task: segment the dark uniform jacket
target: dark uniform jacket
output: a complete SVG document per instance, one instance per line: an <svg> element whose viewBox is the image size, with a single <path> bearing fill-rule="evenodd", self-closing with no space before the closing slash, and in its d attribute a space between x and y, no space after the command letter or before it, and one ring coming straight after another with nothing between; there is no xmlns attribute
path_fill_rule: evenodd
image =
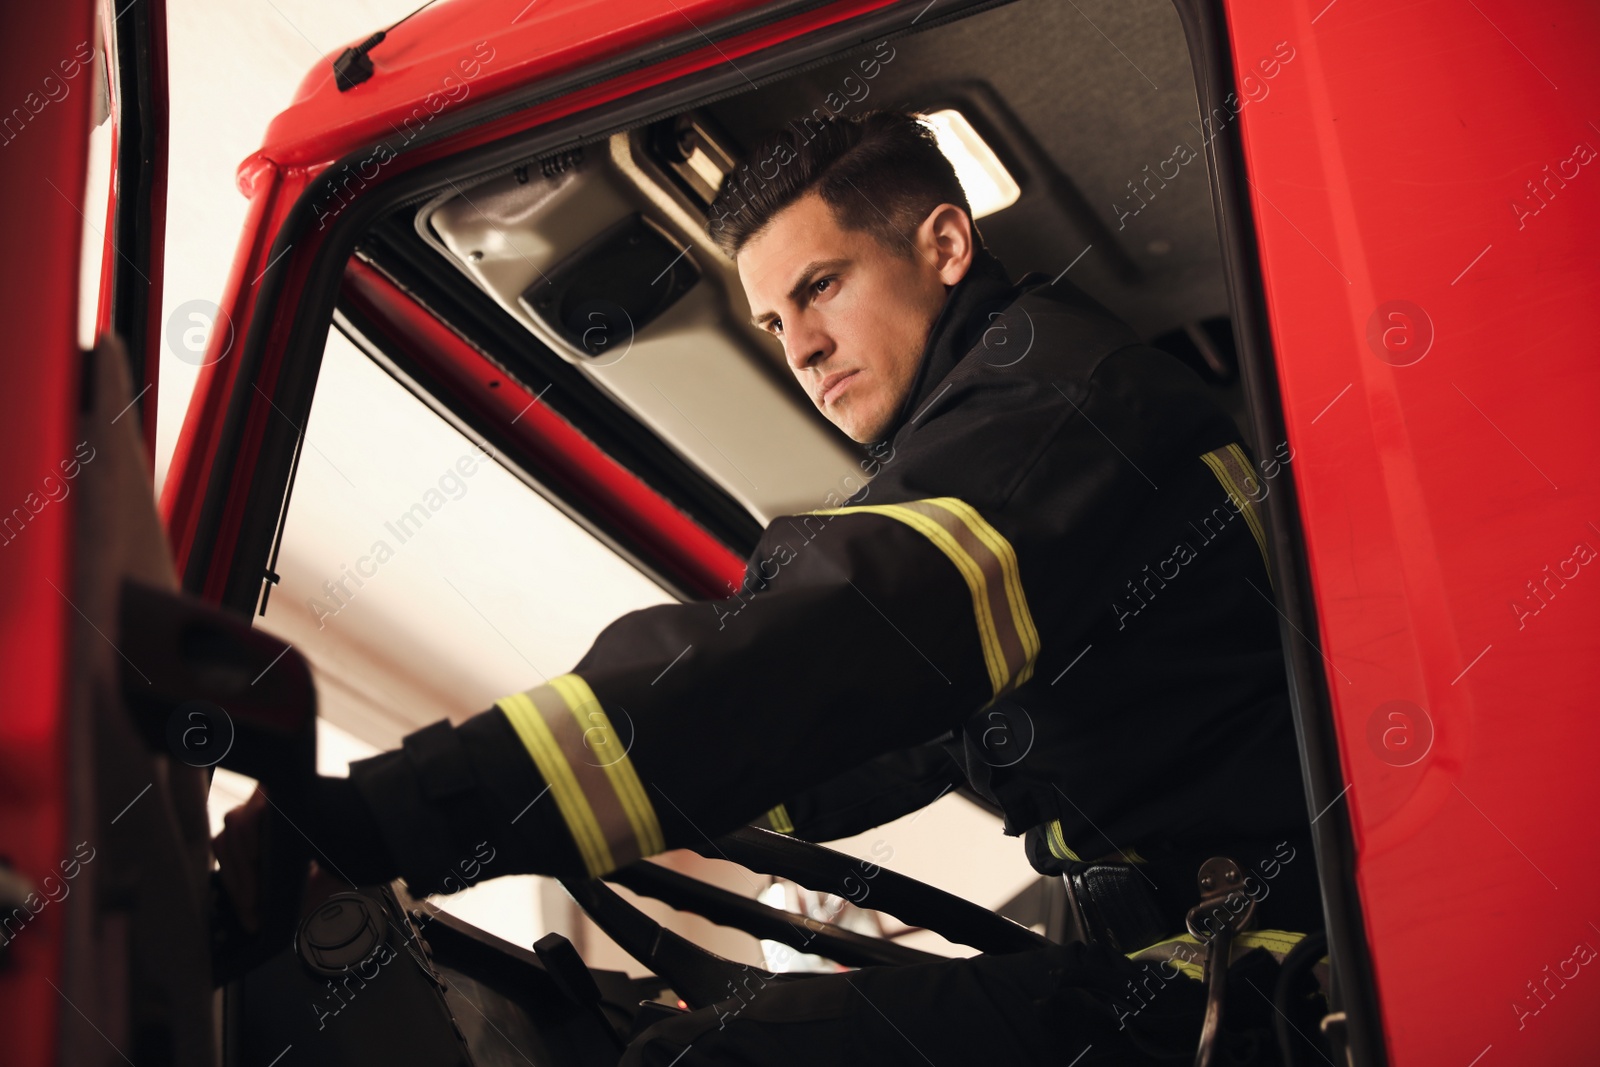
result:
<svg viewBox="0 0 1600 1067"><path fill-rule="evenodd" d="M664 605L629 613L607 626L571 673L548 679L455 727L440 722L407 738L403 749L352 764L350 780L321 782L327 852L360 881L402 874L420 891L458 888L471 878L519 872L595 876L664 849L699 844L756 819L819 840L861 831L928 802L962 778L1004 811L1007 834L1023 834L1033 866L1049 874L1101 856L1138 861L1176 925L1197 896L1194 871L1209 854L1231 854L1280 898L1263 904L1265 925L1301 930L1321 926L1301 778L1259 505L1291 456L1284 445L1257 462L1198 377L1174 357L1141 344L1129 328L1068 283L1033 274L1014 285L997 259L981 250L932 327L918 375L887 439L870 449L859 480L766 527L739 588L725 600Z"/></svg>

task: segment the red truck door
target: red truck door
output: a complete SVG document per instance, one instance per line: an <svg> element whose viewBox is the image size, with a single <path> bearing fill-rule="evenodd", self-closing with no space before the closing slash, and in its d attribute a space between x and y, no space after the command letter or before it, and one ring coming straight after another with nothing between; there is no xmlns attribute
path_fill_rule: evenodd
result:
<svg viewBox="0 0 1600 1067"><path fill-rule="evenodd" d="M165 14L163 0L142 0L119 8L79 2L8 7L0 19L0 182L5 204L0 246L11 280L0 295L7 336L0 415L0 670L10 684L0 734L0 1012L8 1063L32 1065L101 1061L113 1048L127 1056L198 1061L209 1042L202 932L192 923L204 877L203 783L195 771L152 758L118 707L117 681L125 659L116 642L118 590L124 576L171 587L176 581L151 498L166 166ZM110 145L110 180L89 187L91 130ZM80 248L101 246L99 282L80 286ZM80 346L80 318L101 337L117 336L86 352ZM174 939L153 956L135 929ZM154 1015L142 1000L166 1001Z"/></svg>
<svg viewBox="0 0 1600 1067"><path fill-rule="evenodd" d="M1379 1017L1350 1020L1365 1046L1380 1035L1393 1064L1590 1063L1599 983L1585 977L1600 945L1600 855L1590 844L1600 790L1590 764L1600 736L1590 704L1600 677L1600 590L1588 576L1600 545L1600 481L1596 475L1600 277L1594 243L1600 224L1600 82L1590 51L1600 28L1592 3L1367 5L1314 0L1294 5L1227 5L1242 108L1242 169L1231 186L1249 209L1270 343L1267 385L1294 453L1294 484L1304 541L1287 555L1315 600L1306 616L1279 597L1301 632L1285 636L1298 669L1321 680L1329 712L1309 716L1310 733L1335 728L1339 776L1329 781L1317 830L1349 826L1347 861L1354 872ZM1251 61L1282 43L1296 52L1268 97Z"/></svg>

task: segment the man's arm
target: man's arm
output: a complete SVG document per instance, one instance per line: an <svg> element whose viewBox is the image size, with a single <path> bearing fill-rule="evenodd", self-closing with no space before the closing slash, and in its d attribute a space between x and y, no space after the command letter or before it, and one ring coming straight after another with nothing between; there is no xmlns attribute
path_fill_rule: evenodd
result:
<svg viewBox="0 0 1600 1067"><path fill-rule="evenodd" d="M950 730L969 712L1030 673L1037 642L1018 583L1007 579L998 538L981 515L959 503L902 505L894 515L862 510L781 519L767 530L752 564L751 594L721 602L666 605L628 614L606 628L573 671L505 699L459 726L436 724L407 738L403 749L352 764L350 781L325 784L327 810L352 813L364 805L395 868L420 888L442 886L483 839L506 858L496 871L595 876L664 849L703 842L756 818L775 804L885 753L930 740ZM975 609L973 582L982 590L983 626Z"/></svg>
<svg viewBox="0 0 1600 1067"><path fill-rule="evenodd" d="M803 791L886 754L932 740L1040 671L1059 672L1080 650L1080 633L1100 619L1128 532L1152 515L1158 478L1166 494L1211 477L1196 457L1234 434L1224 416L1187 416L1200 386L1185 379L1161 384L1170 398L1135 385L1137 358L1106 383L964 380L947 392L942 413L924 421L906 455L878 477L863 504L779 518L764 533L740 596L721 602L663 605L628 614L605 629L573 671L506 698L456 728L440 722L407 738L403 749L353 764L349 782L324 782L326 813L379 831L339 846L364 849L363 869L391 868L424 891L446 887L486 841L497 857L487 872L597 876L645 855L717 837Z"/></svg>
<svg viewBox="0 0 1600 1067"><path fill-rule="evenodd" d="M860 834L928 806L965 779L959 763L937 742L885 754L792 797L763 816L760 825L810 841L827 842Z"/></svg>

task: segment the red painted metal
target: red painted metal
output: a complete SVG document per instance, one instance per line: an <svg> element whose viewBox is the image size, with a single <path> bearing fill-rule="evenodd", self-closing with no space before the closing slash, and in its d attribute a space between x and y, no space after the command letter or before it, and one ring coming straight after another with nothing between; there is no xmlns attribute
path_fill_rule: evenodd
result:
<svg viewBox="0 0 1600 1067"><path fill-rule="evenodd" d="M268 265L273 237L294 196L307 180L302 172L295 172L286 183L276 167L258 156L239 171L239 188L249 201L245 224L223 293L223 298L175 447L161 498L161 511L180 574L193 545L203 493L209 479L228 398L237 378L238 356L260 280Z"/></svg>
<svg viewBox="0 0 1600 1067"><path fill-rule="evenodd" d="M384 334L387 345L396 345L440 378L445 390L497 425L507 426L521 448L517 458L568 499L585 502L621 528L625 535L668 571L706 597L721 598L744 577L743 560L631 472L627 470L482 355L373 269L353 259L346 270L343 295Z"/></svg>
<svg viewBox="0 0 1600 1067"><path fill-rule="evenodd" d="M114 172L114 164L120 144L118 125L112 120L110 124L109 145L109 157L113 173L109 175L107 198L102 210L101 233L106 236L102 245L95 322L95 337L99 338L113 329L113 279L117 250L113 241L117 203L117 185ZM86 210L94 210L95 204L85 203ZM102 42L97 47L104 47Z"/></svg>
<svg viewBox="0 0 1600 1067"><path fill-rule="evenodd" d="M364 143L424 129L439 116L477 101L560 77L608 59L685 35L698 40L691 54L617 79L593 90L572 95L558 114L541 114L535 124L518 115L477 131L473 143L489 140L684 74L727 62L749 52L887 6L888 0L845 0L787 18L713 46L699 34L720 21L764 6L751 0L683 0L667 5L648 0L607 0L606 4L576 5L481 0L428 8L394 30L370 53L376 72L369 81L341 93L333 81L331 61L346 47L341 44L306 74L293 103L270 124L261 151L282 166L318 166Z"/></svg>
<svg viewBox="0 0 1600 1067"><path fill-rule="evenodd" d="M91 3L6 5L0 12L0 154L0 259L26 276L0 288L0 321L5 323L4 389L0 389L0 617L0 675L8 683L0 723L0 841L9 864L36 886L72 854L66 840L65 719L67 708L73 494L58 497L63 461L72 459L81 363L76 337L82 217L77 205L86 181L91 73L83 69L69 80L58 64L73 58L81 41L97 49ZM0 1026L7 1065L38 1067L54 1063L57 1019L65 1007L50 982L61 982L62 908L43 906L19 929L8 927L10 965L0 970Z"/></svg>
<svg viewBox="0 0 1600 1067"><path fill-rule="evenodd" d="M1345 776L1357 851L1357 874L1392 1064L1593 1063L1600 965L1583 963L1600 944L1600 851L1593 846L1600 780L1591 767L1600 743L1600 656L1600 466L1600 366L1595 357L1600 328L1600 67L1593 62L1600 12L1592 3L1429 0L1404 6L1309 0L1292 4L1229 3L1231 43L1240 75L1286 43L1294 55L1270 82L1257 74L1240 117L1278 369Z"/></svg>

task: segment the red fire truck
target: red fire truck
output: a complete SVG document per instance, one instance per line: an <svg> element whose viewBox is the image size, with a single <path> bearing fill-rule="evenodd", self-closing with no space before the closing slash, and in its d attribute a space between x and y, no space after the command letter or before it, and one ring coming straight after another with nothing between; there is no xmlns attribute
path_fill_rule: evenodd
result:
<svg viewBox="0 0 1600 1067"><path fill-rule="evenodd" d="M745 322L736 276L704 238L705 207L732 160L779 116L874 106L909 107L952 124L1001 189L982 225L988 243L1014 268L1063 270L1155 344L1186 358L1233 408L1258 455L1287 454L1263 503L1327 921L1332 1004L1319 1037L1355 1065L1591 1064L1599 1038L1600 854L1586 826L1600 808L1600 722L1584 705L1600 688L1600 425L1600 64L1600 9L1579 0L1430 0L1403 6L1359 0L1152 0L1109 6L1038 0L612 0L451 0L319 61L237 176L250 210L160 503L151 494L166 220L186 206L167 200L167 49L163 0L113 6L74 1L8 9L0 39L0 243L13 266L0 305L11 326L0 391L0 659L10 695L0 721L0 1024L8 1064L361 1062L502 1063L441 988L482 990L498 1023L548 1062L613 1062L637 979L589 972L558 943L530 953L443 918L425 930L434 969L359 1028L363 1053L315 1051L308 1012L277 1007L363 935L417 916L398 895L345 913L315 974L212 915L202 767L183 761L186 722L155 714L170 676L232 695L228 765L292 793L310 766L311 685L301 657L258 628L331 329L623 559L679 598L726 596L763 521L829 461L826 427L773 374L774 360ZM597 883L573 886L583 904L649 961L668 1000L720 982L719 960L659 933ZM909 881L883 898L978 948L1005 952L1026 931ZM673 417L661 386L703 367L695 352L716 355L742 410L705 413L701 442ZM731 895L636 871L633 886L755 932L771 921ZM111 200L78 209L99 77L115 129ZM828 877L829 855L748 835L735 857L803 882ZM77 343L80 239L86 226L105 235L94 351ZM820 465L741 482L739 437L759 433ZM600 310L542 305L528 280L547 271L572 294L607 276L621 287ZM906 961L836 930L822 953L849 965ZM630 290L625 262L677 272L666 303ZM293 864L279 866L280 915L295 922Z"/></svg>

